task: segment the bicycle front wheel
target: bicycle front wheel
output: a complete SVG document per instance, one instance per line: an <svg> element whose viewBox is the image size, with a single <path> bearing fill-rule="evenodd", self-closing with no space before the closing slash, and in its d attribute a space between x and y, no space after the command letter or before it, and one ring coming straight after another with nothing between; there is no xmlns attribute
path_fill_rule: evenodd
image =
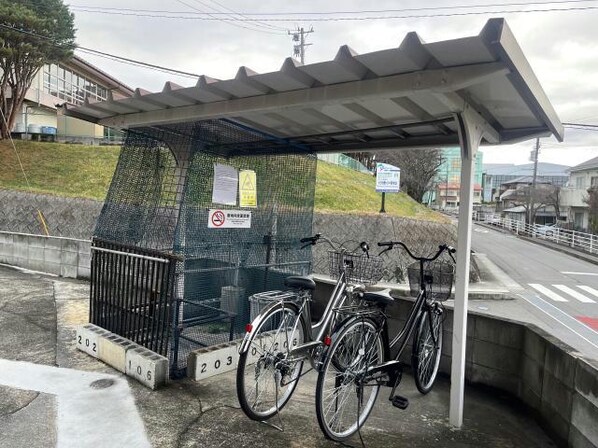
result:
<svg viewBox="0 0 598 448"><path fill-rule="evenodd" d="M355 318L345 323L332 337L333 341L327 352L322 368L319 372L316 391L316 411L319 424L321 429L327 438L337 441L343 441L356 432L366 421L375 403L380 386L378 383L372 384L365 384L367 369L382 362L384 358L384 350L382 340L376 323L370 319Z"/></svg>
<svg viewBox="0 0 598 448"><path fill-rule="evenodd" d="M443 312L439 309L427 309L423 313L419 321L417 331L414 338L412 356L412 363L415 382L416 386L420 393L427 394L432 388L438 372L441 356L443 337Z"/></svg>
<svg viewBox="0 0 598 448"><path fill-rule="evenodd" d="M299 357L292 357L289 351L305 342L306 332L305 322L294 305L281 305L273 308L259 324L252 336L248 349L240 355L237 371L237 396L242 409L249 418L259 421L267 420L283 408L291 397L297 385L303 365L303 359Z"/></svg>

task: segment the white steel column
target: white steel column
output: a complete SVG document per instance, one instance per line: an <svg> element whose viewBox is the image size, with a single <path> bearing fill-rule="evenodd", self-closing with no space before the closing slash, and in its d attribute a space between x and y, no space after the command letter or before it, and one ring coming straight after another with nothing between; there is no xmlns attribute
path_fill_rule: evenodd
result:
<svg viewBox="0 0 598 448"><path fill-rule="evenodd" d="M458 128L461 147L461 170L457 252L454 314L453 319L452 356L451 373L450 404L449 418L450 424L456 427L461 427L463 419L463 412L467 321L468 297L470 258L473 196L473 163L483 132L483 126L478 116L467 110L456 115L456 121Z"/></svg>

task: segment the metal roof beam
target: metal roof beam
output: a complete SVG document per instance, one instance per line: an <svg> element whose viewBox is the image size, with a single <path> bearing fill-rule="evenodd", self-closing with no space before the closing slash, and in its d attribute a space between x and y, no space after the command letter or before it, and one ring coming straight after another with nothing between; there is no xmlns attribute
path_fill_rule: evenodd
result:
<svg viewBox="0 0 598 448"><path fill-rule="evenodd" d="M101 124L108 126L122 128L155 124L162 124L237 116L252 112L263 112L278 111L294 107L316 107L322 105L339 104L356 97L361 99L397 97L424 90L447 92L487 80L489 76L504 75L506 70L501 63L486 63L435 70L427 70L372 79L356 81L286 92L275 93L252 97L232 99L216 102L130 114L101 120Z"/></svg>
<svg viewBox="0 0 598 448"><path fill-rule="evenodd" d="M479 111L476 110L474 106L463 97L456 92L447 92L441 93L439 92L434 95L449 108L454 114L462 113L466 111L473 116L475 116L476 123L483 127L483 136L486 141L491 144L497 144L501 142L501 137L499 131L486 120Z"/></svg>

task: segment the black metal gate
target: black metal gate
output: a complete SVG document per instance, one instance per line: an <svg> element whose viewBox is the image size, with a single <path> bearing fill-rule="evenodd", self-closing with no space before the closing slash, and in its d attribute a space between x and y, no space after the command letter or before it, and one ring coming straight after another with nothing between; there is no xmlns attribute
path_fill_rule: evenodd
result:
<svg viewBox="0 0 598 448"><path fill-rule="evenodd" d="M174 292L176 264L179 260L176 256L152 250L116 243L94 238L92 242L90 322L167 357L175 298Z"/></svg>

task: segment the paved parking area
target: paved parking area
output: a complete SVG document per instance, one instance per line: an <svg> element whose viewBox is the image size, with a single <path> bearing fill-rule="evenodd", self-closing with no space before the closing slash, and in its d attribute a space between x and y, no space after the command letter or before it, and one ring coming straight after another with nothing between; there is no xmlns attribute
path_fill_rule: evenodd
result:
<svg viewBox="0 0 598 448"><path fill-rule="evenodd" d="M327 447L342 446L325 440L318 427L314 407L315 374L305 375L290 403L272 423L284 430L248 420L237 405L233 372L196 383L190 380L173 381L159 391L151 391L99 361L80 352L74 347L74 332L77 325L88 322L88 283L31 274L0 266L0 447L146 447ZM405 412L392 407L387 400L388 389L382 390L375 408L362 432L363 444L368 447L407 446L420 447L550 447L555 445L517 402L499 392L469 387L466 391L464 426L459 431L448 425L449 380L441 377L430 395L422 396L415 389L411 376L405 375L403 393L410 399L411 405ZM363 446L356 435L346 446Z"/></svg>

